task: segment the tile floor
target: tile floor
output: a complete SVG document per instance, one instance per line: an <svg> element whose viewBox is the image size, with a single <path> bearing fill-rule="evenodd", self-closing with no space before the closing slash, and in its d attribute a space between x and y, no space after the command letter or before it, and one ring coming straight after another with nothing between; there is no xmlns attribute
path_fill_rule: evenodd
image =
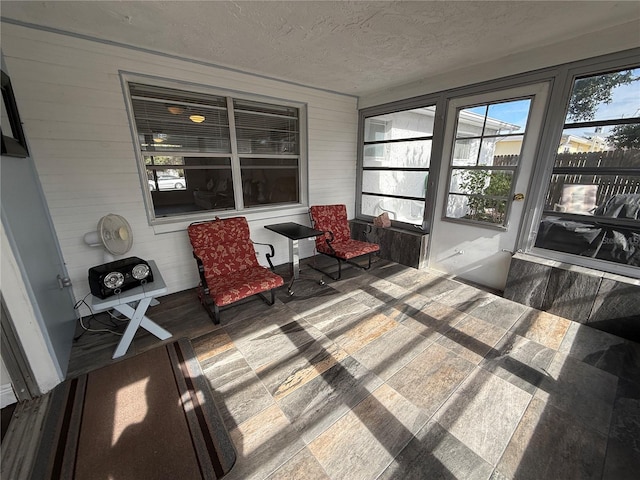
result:
<svg viewBox="0 0 640 480"><path fill-rule="evenodd" d="M286 295L286 287L278 291L276 303L272 308L257 300L223 311L221 327L199 321L182 327L191 339L239 457L227 479L535 479L634 479L640 466L640 345L546 313L540 312L428 271L419 271L381 260L368 272L346 269L343 280L322 285L306 279L295 282L293 298ZM148 315L169 329L171 312L205 318L192 293L187 296L194 304L179 305L185 294L165 297L163 309ZM73 348L71 374L81 372L88 364L82 360L95 349L87 346L90 338ZM158 343L144 332L137 335L131 355ZM114 347L113 343L100 351L108 357Z"/></svg>

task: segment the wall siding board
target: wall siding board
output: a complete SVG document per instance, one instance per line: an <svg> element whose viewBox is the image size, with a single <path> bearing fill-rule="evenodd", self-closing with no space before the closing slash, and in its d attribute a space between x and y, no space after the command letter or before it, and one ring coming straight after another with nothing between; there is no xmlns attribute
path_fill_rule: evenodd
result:
<svg viewBox="0 0 640 480"><path fill-rule="evenodd" d="M37 165L44 158L64 156L64 152L68 151L70 157L76 157L82 155L90 156L94 152L102 150L112 152L114 157L127 155L131 158L135 158L130 134L127 142L123 137L122 141L114 142L106 142L94 140L75 140L72 142L66 140L52 139L42 139L32 142L27 130L27 123L23 122L28 145L31 154ZM73 149L70 149L69 143L73 144Z"/></svg>
<svg viewBox="0 0 640 480"><path fill-rule="evenodd" d="M113 174L112 158L102 159L104 163L96 164L88 164L78 165L79 162L86 161L86 155L69 158L62 158L51 156L47 157L46 161L39 164L38 172L41 177L52 175L58 175L61 169L72 167L75 173L85 175L89 174L101 178L105 175ZM137 173L138 172L133 153L128 160L133 164L127 169L124 163L120 163L118 171L121 174ZM139 180L136 184L138 188L140 184Z"/></svg>
<svg viewBox="0 0 640 480"><path fill-rule="evenodd" d="M357 126L357 116L354 122L353 111L341 112L337 112L331 109L315 108L313 112L314 119L322 120L332 122L336 120L346 123L353 123Z"/></svg>
<svg viewBox="0 0 640 480"><path fill-rule="evenodd" d="M181 82L187 90L192 85L242 92L307 104L309 195L310 203L345 203L352 216L355 203L355 161L357 122L357 102L355 98L225 69L10 24L2 24L2 49L15 92L31 154L34 158L77 299L83 298L88 292L87 269L104 261L102 248L90 248L82 242L84 234L95 230L100 217L108 213L116 213L125 217L133 227L134 246L126 255L156 260L171 293L194 287L199 280L185 230L156 234L147 219L143 194L120 78L120 71ZM308 216L279 210L250 221L253 240L273 243L276 249L275 264L288 262L288 240L262 228L269 223L292 221L309 224ZM303 242L300 249L303 257L313 254L312 242ZM259 261L266 266L264 253L260 252Z"/></svg>
<svg viewBox="0 0 640 480"><path fill-rule="evenodd" d="M43 62L36 60L27 60L20 58L14 56L12 61L22 69L30 78L32 83L42 83L55 85L52 79L57 79L65 85L74 85L84 88L90 88L98 92L106 88L111 82L120 80L117 72L106 73L98 73L83 67L73 67L64 65L59 62ZM42 72L47 72L47 76L41 76Z"/></svg>
<svg viewBox="0 0 640 480"><path fill-rule="evenodd" d="M92 125L117 126L121 126L123 122L128 122L126 114L123 114L121 107L114 107L113 104L100 106L78 105L70 105L63 103L48 103L40 101L33 101L29 98L21 102L21 121L28 121L33 120L48 121L80 122L87 118L92 118Z"/></svg>
<svg viewBox="0 0 640 480"><path fill-rule="evenodd" d="M120 83L118 78L114 77L112 81L103 83L104 87L103 89L94 88L89 81L89 86L82 87L75 85L67 85L59 83L34 81L28 77L14 87L16 96L23 96L35 102L59 104L71 106L88 106L109 108L123 103L123 97L120 87ZM40 75L48 75L50 79L54 78L44 68Z"/></svg>
<svg viewBox="0 0 640 480"><path fill-rule="evenodd" d="M117 125L90 124L80 121L70 122L32 119L22 123L28 124L30 133L30 138L65 140L83 140L89 138L101 137L103 141L118 141L130 134L130 129L121 123Z"/></svg>

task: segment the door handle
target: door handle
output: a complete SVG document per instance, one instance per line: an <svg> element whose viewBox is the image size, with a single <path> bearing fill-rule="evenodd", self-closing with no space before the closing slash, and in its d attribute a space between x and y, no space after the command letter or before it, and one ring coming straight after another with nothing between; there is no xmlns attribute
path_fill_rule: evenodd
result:
<svg viewBox="0 0 640 480"><path fill-rule="evenodd" d="M72 285L71 279L68 277L62 277L59 273L57 276L57 281L60 289L71 287Z"/></svg>

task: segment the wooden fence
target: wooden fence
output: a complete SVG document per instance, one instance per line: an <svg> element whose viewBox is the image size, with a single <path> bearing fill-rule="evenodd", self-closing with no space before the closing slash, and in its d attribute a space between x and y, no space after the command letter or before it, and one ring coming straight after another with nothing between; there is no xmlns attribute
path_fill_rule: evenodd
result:
<svg viewBox="0 0 640 480"><path fill-rule="evenodd" d="M562 173L553 173L545 201L546 208L551 209L560 202L564 185L598 185L595 203L599 206L604 204L610 198L619 194L640 194L640 150L636 149L608 151L582 153L566 153L558 154L556 158L555 169L562 169ZM608 169L605 173L599 169ZM615 172L620 169L620 173Z"/></svg>
<svg viewBox="0 0 640 480"><path fill-rule="evenodd" d="M622 150L576 153L561 153L556 156L554 173L552 176L545 200L545 208L553 210L560 204L564 185L574 185L597 186L595 205L602 205L613 196L620 194L640 194L640 149L627 149ZM505 167L518 165L519 155L501 155L493 157L493 165Z"/></svg>
<svg viewBox="0 0 640 480"><path fill-rule="evenodd" d="M634 168L640 170L640 150L636 149L628 149L626 150L621 149L617 150L582 153L561 153L556 156L555 168L583 168L587 169L592 168Z"/></svg>

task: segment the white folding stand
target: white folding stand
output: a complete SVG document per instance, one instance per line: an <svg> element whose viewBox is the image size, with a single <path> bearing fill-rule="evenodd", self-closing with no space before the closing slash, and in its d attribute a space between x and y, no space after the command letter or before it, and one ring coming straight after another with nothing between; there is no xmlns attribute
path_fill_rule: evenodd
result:
<svg viewBox="0 0 640 480"><path fill-rule="evenodd" d="M114 309L126 316L130 320L112 358L114 359L123 356L127 351L138 328L142 327L155 336L162 340L169 339L173 335L145 316L147 310L154 298L167 292L167 287L154 261L150 260L149 264L153 273L153 281L104 299L92 296L92 308L95 313Z"/></svg>

